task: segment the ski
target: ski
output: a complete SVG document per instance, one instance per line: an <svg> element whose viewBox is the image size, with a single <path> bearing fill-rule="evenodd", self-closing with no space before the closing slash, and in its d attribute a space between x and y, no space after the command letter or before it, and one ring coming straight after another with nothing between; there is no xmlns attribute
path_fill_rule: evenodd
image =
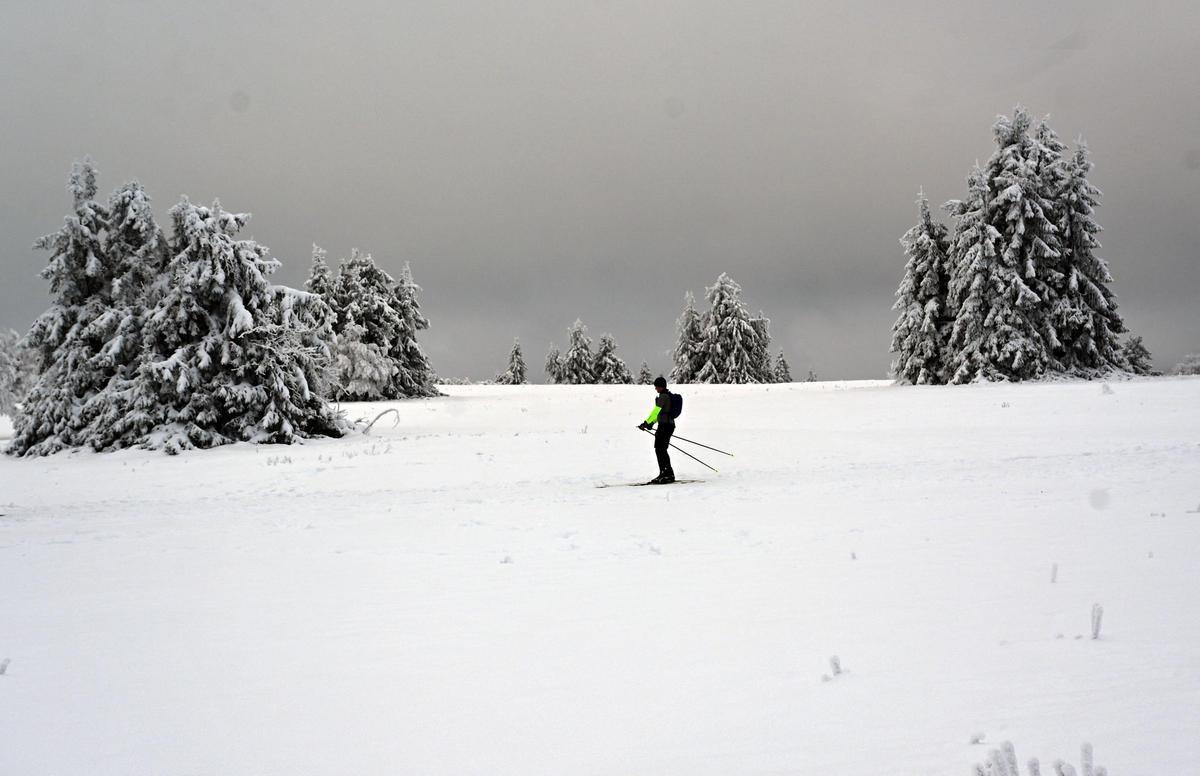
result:
<svg viewBox="0 0 1200 776"><path fill-rule="evenodd" d="M677 479L671 483L640 482L622 483L599 483L594 487L601 488L624 487L637 487L659 485L684 484L700 483L706 481L699 479Z"/></svg>

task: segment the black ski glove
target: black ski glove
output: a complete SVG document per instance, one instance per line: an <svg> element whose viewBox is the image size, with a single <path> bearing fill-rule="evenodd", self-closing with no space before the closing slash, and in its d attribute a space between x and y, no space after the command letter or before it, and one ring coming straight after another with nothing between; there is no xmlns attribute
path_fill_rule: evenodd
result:
<svg viewBox="0 0 1200 776"><path fill-rule="evenodd" d="M642 422L638 427L639 429L644 430L648 430L651 428L649 424L645 422Z"/></svg>

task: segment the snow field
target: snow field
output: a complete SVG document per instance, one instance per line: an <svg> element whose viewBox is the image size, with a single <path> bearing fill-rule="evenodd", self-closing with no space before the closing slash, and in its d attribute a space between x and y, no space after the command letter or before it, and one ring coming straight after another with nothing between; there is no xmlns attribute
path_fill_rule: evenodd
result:
<svg viewBox="0 0 1200 776"><path fill-rule="evenodd" d="M1011 738L1021 758L1074 759L1086 739L1111 774L1186 773L1200 753L1200 615L1200 378L1116 382L897 388L883 382L680 387L687 398L678 433L737 453L734 459L695 449L719 476L673 453L676 473L705 482L658 488L595 488L595 484L642 481L655 473L650 437L633 428L652 406L652 389L636 386L454 386L443 399L345 406L352 418L396 408L366 435L286 447L242 445L175 456L139 450L0 461L0 656L12 660L0 682L0 774L122 774L499 774L966 773L994 745ZM1105 607L1101 639L1089 638L1094 603ZM826 682L833 654L845 671Z"/></svg>

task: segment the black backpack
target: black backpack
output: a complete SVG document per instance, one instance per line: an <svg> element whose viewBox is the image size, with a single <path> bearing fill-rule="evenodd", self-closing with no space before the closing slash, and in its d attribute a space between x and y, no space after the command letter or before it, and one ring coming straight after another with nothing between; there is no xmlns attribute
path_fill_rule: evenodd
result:
<svg viewBox="0 0 1200 776"><path fill-rule="evenodd" d="M672 393L669 411L669 415L672 420L676 419L682 414L683 406L683 398L680 394Z"/></svg>

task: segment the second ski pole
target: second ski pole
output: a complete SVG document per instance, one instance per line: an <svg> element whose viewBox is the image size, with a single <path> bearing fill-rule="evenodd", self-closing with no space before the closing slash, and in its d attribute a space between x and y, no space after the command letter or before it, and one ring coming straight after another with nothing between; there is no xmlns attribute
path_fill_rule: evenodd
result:
<svg viewBox="0 0 1200 776"><path fill-rule="evenodd" d="M674 435L673 438L710 450L732 457L734 457L734 454L685 438L678 435Z"/></svg>
<svg viewBox="0 0 1200 776"><path fill-rule="evenodd" d="M686 451L678 447L672 443L668 442L669 446L675 449L679 452L689 457L713 471L719 473L717 469L704 462ZM653 436L656 433L647 429L643 428L640 429Z"/></svg>

